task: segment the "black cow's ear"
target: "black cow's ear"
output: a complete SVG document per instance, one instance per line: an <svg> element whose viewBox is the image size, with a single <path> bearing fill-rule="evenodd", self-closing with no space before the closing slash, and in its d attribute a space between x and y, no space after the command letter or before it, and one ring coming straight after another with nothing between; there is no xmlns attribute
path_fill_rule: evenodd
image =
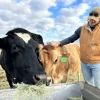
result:
<svg viewBox="0 0 100 100"><path fill-rule="evenodd" d="M39 39L39 44L40 44L44 45L43 38L41 35L37 35L38 41Z"/></svg>
<svg viewBox="0 0 100 100"><path fill-rule="evenodd" d="M44 45L43 39L41 35L32 33L31 34L32 39L33 39L38 43Z"/></svg>
<svg viewBox="0 0 100 100"><path fill-rule="evenodd" d="M6 47L5 43L6 39L6 37L2 38L0 38L0 49L4 49Z"/></svg>
<svg viewBox="0 0 100 100"><path fill-rule="evenodd" d="M7 32L6 35L13 35L15 33L13 32L15 31L11 30Z"/></svg>

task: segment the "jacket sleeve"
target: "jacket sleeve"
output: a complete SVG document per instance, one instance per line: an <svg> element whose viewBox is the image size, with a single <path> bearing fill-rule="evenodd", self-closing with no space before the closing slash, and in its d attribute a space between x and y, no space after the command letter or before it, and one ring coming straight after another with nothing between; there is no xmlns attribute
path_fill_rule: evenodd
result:
<svg viewBox="0 0 100 100"><path fill-rule="evenodd" d="M74 34L67 38L61 41L60 40L61 46L62 46L69 43L72 43L76 40L80 38L81 31L81 27L79 27L74 33Z"/></svg>

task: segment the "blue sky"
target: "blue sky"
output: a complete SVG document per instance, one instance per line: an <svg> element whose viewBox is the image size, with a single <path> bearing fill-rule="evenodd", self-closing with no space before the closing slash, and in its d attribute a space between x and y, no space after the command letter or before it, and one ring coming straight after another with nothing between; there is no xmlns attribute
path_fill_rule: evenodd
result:
<svg viewBox="0 0 100 100"><path fill-rule="evenodd" d="M100 6L100 0L0 0L0 37L4 37L7 32L8 31L14 28L19 27L25 28L31 32L38 34L41 34L45 43L52 41L59 41L66 38L74 33L75 30L82 25L87 23L87 18L90 11L93 7Z"/></svg>

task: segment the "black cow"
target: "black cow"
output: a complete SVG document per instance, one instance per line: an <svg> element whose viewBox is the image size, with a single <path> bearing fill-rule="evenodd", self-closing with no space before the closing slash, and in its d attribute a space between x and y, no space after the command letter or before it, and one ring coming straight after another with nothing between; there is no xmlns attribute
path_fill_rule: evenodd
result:
<svg viewBox="0 0 100 100"><path fill-rule="evenodd" d="M44 83L48 82L47 81L45 72L44 72L40 63L38 59L38 44L43 44L43 41L42 36L32 33L24 29L20 28L16 28L16 29L11 30L6 34L7 36L3 38L0 38L0 47L2 50L2 52L0 56L0 63L2 67L5 71L7 78L8 81L11 88L15 87L14 86L13 83L20 83L22 82L26 84L32 84L34 85L41 81Z"/></svg>

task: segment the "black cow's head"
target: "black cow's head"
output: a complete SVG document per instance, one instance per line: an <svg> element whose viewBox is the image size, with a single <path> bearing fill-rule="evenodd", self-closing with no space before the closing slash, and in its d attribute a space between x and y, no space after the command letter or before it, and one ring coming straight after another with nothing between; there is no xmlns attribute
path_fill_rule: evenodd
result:
<svg viewBox="0 0 100 100"><path fill-rule="evenodd" d="M41 81L46 82L46 75L42 68L42 67L38 60L37 53L38 47L38 43L33 39L32 38L30 34L26 31L22 32L23 31L19 32L17 30L17 32L13 30L12 30L8 32L6 37L0 39L0 47L3 51L5 53L3 53L5 58L5 62L4 62L6 66L3 66L6 68L4 68L10 75L12 79L13 80L15 80L12 82L20 82L18 83L23 82L27 84L35 84Z"/></svg>

